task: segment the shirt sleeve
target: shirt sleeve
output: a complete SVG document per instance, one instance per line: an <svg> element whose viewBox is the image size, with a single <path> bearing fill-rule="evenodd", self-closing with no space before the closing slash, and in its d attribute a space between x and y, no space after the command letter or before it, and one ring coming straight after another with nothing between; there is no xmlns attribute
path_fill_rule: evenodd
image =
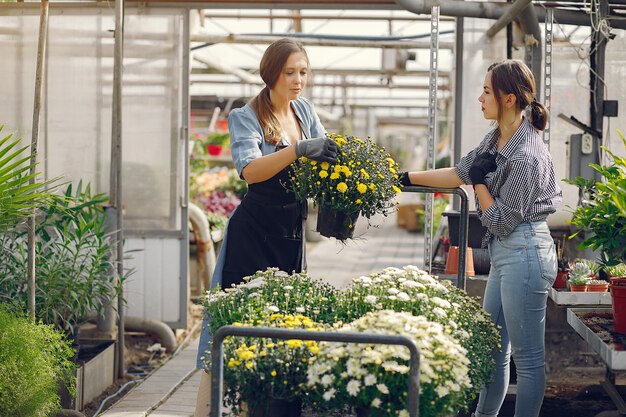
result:
<svg viewBox="0 0 626 417"><path fill-rule="evenodd" d="M263 139L261 135L261 128L256 116L240 108L231 111L228 118L228 125L230 136L231 155L236 169L241 178L243 169L253 160L262 156L261 146Z"/></svg>
<svg viewBox="0 0 626 417"><path fill-rule="evenodd" d="M471 180L469 176L469 170L473 163L478 151L478 148L475 148L462 158L459 162L455 167L455 171L458 177L462 180L464 184L471 184Z"/></svg>
<svg viewBox="0 0 626 417"><path fill-rule="evenodd" d="M538 183L538 178L542 178L543 173L537 160L533 158L532 160L526 159L518 159L510 161L507 177L500 190L500 195L494 198L495 202L488 209L483 212L482 222L495 236L503 237L508 235L522 222L534 203L539 197L541 189Z"/></svg>

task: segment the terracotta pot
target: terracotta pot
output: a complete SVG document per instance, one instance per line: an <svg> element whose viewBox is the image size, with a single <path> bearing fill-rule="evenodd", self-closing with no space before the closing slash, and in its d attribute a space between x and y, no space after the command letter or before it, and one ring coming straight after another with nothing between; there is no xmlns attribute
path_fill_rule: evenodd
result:
<svg viewBox="0 0 626 417"><path fill-rule="evenodd" d="M567 277L569 273L569 270L565 270L563 271L559 271L557 272L557 276L555 281L553 284L553 288L566 288L567 286Z"/></svg>
<svg viewBox="0 0 626 417"><path fill-rule="evenodd" d="M459 250L458 246L450 246L447 260L445 270L445 274L451 274L453 275L458 273L458 262ZM474 276L475 274L473 261L473 257L472 248L468 247L466 253L466 265L465 276Z"/></svg>
<svg viewBox="0 0 626 417"><path fill-rule="evenodd" d="M569 284L570 288L570 291L575 292L587 292L587 285L585 284L579 285L573 284Z"/></svg>
<svg viewBox="0 0 626 417"><path fill-rule="evenodd" d="M609 283L607 282L603 284L587 284L586 286L587 288L587 292L607 292L609 287Z"/></svg>
<svg viewBox="0 0 626 417"><path fill-rule="evenodd" d="M610 286L612 301L612 309L614 324L614 331L620 333L626 333L626 282L626 277L620 277L618 278L612 278ZM621 282L625 283L624 285L613 284L616 282Z"/></svg>

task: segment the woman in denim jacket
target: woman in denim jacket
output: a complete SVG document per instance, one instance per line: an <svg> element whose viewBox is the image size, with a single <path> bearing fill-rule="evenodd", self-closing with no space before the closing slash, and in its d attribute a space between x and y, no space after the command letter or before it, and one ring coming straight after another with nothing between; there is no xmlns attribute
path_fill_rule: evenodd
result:
<svg viewBox="0 0 626 417"><path fill-rule="evenodd" d="M213 276L211 287L227 288L241 282L243 278L270 267L276 267L287 272L301 272L304 268L304 244L302 228L307 206L295 201L294 193L288 193L284 185L288 183L290 167L292 163L302 156L315 160L335 163L337 158L337 145L325 136L325 130L316 114L312 103L299 96L306 85L309 72L309 62L306 52L301 44L289 39L281 39L271 44L264 53L260 65L260 75L266 85L259 94L243 107L230 112L228 122L233 162L241 178L248 182L248 192L229 220L226 232ZM196 406L196 417L208 415L210 396L210 376L205 362L210 356L211 332L205 315L198 350L197 367L203 369Z"/></svg>

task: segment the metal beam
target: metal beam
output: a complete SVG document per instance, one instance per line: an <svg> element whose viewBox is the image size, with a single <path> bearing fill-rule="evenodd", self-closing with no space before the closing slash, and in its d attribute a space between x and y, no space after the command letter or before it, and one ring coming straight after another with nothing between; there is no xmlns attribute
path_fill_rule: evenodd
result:
<svg viewBox="0 0 626 417"><path fill-rule="evenodd" d="M341 75L364 76L404 76L425 77L429 76L429 70L390 70L390 71L379 69L339 68L341 69L323 68L312 68L311 71L313 75ZM221 74L222 72L212 68L194 68L190 71L192 75L213 74ZM241 67L241 70L251 74L253 74L258 71L258 67L254 69ZM439 77L444 78L450 78L450 72L441 72L440 70Z"/></svg>
<svg viewBox="0 0 626 417"><path fill-rule="evenodd" d="M338 87L372 89L385 89L390 91L397 90L404 90L408 89L413 90L428 90L429 86L426 84L422 85L416 84L389 85L380 83L380 84L367 83L339 82L335 83L329 82L316 83L310 82L307 85L308 88L323 87ZM233 81L225 80L191 80L191 84L233 84ZM255 82L251 82L240 80L247 84L263 85L263 81ZM438 85L439 90L449 90L449 85ZM141 81L136 83L131 83L131 85L141 85Z"/></svg>
<svg viewBox="0 0 626 417"><path fill-rule="evenodd" d="M357 15L342 15L338 16L320 15L310 15L308 14L299 16L298 19L307 20L355 20L378 21L407 21L411 22L420 21L430 21L430 17L408 16L379 16ZM284 20L292 20L294 15L289 15L262 13L251 14L217 13L205 12L205 18L222 19L261 19ZM453 18L447 17L440 20L443 21L453 22Z"/></svg>
<svg viewBox="0 0 626 417"><path fill-rule="evenodd" d="M531 4L532 0L516 0L504 14L489 28L487 32L487 36L491 38L496 35L499 31L512 21L526 8Z"/></svg>
<svg viewBox="0 0 626 417"><path fill-rule="evenodd" d="M361 40L342 40L315 38L298 38L298 41L305 46L332 46L362 48L375 48L404 49L430 49L430 41L383 41ZM196 34L191 36L191 42L201 42L210 44L223 43L254 44L272 44L277 38L272 36L242 35L230 34L232 35L216 35ZM451 42L440 42L440 49L453 49L455 43Z"/></svg>
<svg viewBox="0 0 626 417"><path fill-rule="evenodd" d="M506 13L510 6L506 3L484 2L478 2L455 0L396 0L399 6L406 10L410 11L417 14L429 14L432 6L436 4L440 6L442 15L462 17L484 18L497 20ZM592 26L589 17L586 13L559 9L554 9L554 17L560 24L569 24L583 26ZM546 13L544 7L540 6L532 6L537 14L539 21L544 21ZM626 21L622 20L612 20L612 27L626 29Z"/></svg>

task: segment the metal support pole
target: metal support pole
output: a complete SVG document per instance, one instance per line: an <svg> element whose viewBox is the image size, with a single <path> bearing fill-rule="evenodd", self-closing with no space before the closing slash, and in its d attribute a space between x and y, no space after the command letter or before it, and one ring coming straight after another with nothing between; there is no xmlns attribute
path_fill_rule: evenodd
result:
<svg viewBox="0 0 626 417"><path fill-rule="evenodd" d="M594 29L592 33L590 65L591 63L590 76L590 88L591 92L590 115L590 127L600 133L595 139L593 150L594 162L600 165L601 161L600 144L601 146L603 138L603 108L605 84L604 82L605 70L606 48L608 40L600 29ZM599 0L599 9L597 9L598 5L594 2L592 2L593 11L602 19L609 15L608 4L607 0ZM599 174L594 171L594 177L599 181Z"/></svg>
<svg viewBox="0 0 626 417"><path fill-rule="evenodd" d="M454 165L460 161L461 157L462 126L463 114L463 68L464 40L463 36L464 30L464 17L456 17L455 40L455 63L454 86L455 90L454 101L454 134L453 157L452 164ZM453 203L453 207L458 210L456 198Z"/></svg>
<svg viewBox="0 0 626 417"><path fill-rule="evenodd" d="M349 333L297 330L273 328L234 326L219 327L213 338L211 356L211 404L210 417L221 417L222 411L223 391L222 387L223 371L223 341L228 336L260 337L278 339L293 339L351 343L359 343L406 346L410 352L410 366L408 380L408 409L410 417L419 417L419 361L420 357L419 348L414 339L405 336L395 335L384 335L360 333Z"/></svg>
<svg viewBox="0 0 626 417"><path fill-rule="evenodd" d="M116 259L118 279L124 275L123 262L123 216L122 193L122 93L124 22L124 0L115 0L115 28L113 86L112 126L110 186L111 206L117 211L116 222ZM118 319L117 374L118 378L123 378L125 373L124 364L124 348L123 287L118 296Z"/></svg>
<svg viewBox="0 0 626 417"><path fill-rule="evenodd" d="M547 123L543 133L543 143L550 149L550 120L551 98L551 86L552 64L552 43L553 39L552 35L553 23L553 8L547 8L546 13L545 27L544 66L543 100L543 104L549 110Z"/></svg>
<svg viewBox="0 0 626 417"><path fill-rule="evenodd" d="M459 195L461 202L459 232L459 250L457 280L457 287L465 290L466 251L468 239L469 219L469 197L466 191L462 187L454 188L442 188L419 186L412 185L403 187L403 192L437 193L436 192L451 194Z"/></svg>
<svg viewBox="0 0 626 417"><path fill-rule="evenodd" d="M48 9L48 0L42 0L39 31L35 85L33 118L31 144L30 169L31 178L29 182L31 185L35 183L35 165L37 161L39 126L44 68L45 62L47 39ZM28 219L28 232L27 236L28 244L28 285L29 289L28 296L28 304L29 318L34 321L35 319L35 297L36 293L35 262L35 231L36 225L34 208L33 212Z"/></svg>
<svg viewBox="0 0 626 417"><path fill-rule="evenodd" d="M439 6L433 6L431 12L431 23L430 62L429 85L429 105L428 128L427 159L427 170L435 169L435 160L434 149L437 136L437 79L438 75L439 29ZM424 235L425 233L424 256L424 269L430 274L432 270L432 247L433 225L433 214L434 198L433 194L428 194L425 203L425 212L424 216L425 222Z"/></svg>

